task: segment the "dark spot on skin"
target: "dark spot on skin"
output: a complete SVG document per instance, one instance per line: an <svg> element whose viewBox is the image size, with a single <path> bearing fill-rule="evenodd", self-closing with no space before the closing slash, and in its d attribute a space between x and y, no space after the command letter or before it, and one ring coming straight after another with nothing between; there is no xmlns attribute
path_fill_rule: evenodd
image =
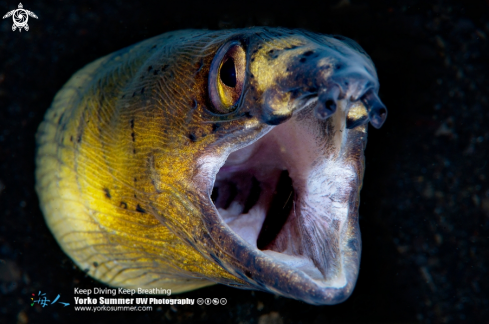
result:
<svg viewBox="0 0 489 324"><path fill-rule="evenodd" d="M312 55L313 53L314 55L314 51L307 51L302 54L302 55L307 57L308 56Z"/></svg>
<svg viewBox="0 0 489 324"><path fill-rule="evenodd" d="M82 139L82 135L79 135L77 141L79 143L80 143Z"/></svg>
<svg viewBox="0 0 489 324"><path fill-rule="evenodd" d="M338 70L342 68L342 66L343 65L339 64L334 67Z"/></svg>
<svg viewBox="0 0 489 324"><path fill-rule="evenodd" d="M308 92L310 92L314 93L318 91L317 87L312 86L314 87L309 87L308 90Z"/></svg>
<svg viewBox="0 0 489 324"><path fill-rule="evenodd" d="M146 213L145 209L144 209L138 204L136 208L136 212L137 211L141 213Z"/></svg>
<svg viewBox="0 0 489 324"><path fill-rule="evenodd" d="M221 261L216 255L212 253L211 256L216 263L222 266L222 262Z"/></svg>
<svg viewBox="0 0 489 324"><path fill-rule="evenodd" d="M62 113L58 121L58 125L60 125L64 116L64 113Z"/></svg>
<svg viewBox="0 0 489 324"><path fill-rule="evenodd" d="M252 57L251 62L254 62L255 58L253 58Z"/></svg>
<svg viewBox="0 0 489 324"><path fill-rule="evenodd" d="M218 128L219 130L220 125L216 123L212 124L212 131L215 132Z"/></svg>
<svg viewBox="0 0 489 324"><path fill-rule="evenodd" d="M254 78L254 76L251 72L250 74L250 77L253 78Z"/></svg>
<svg viewBox="0 0 489 324"><path fill-rule="evenodd" d="M160 70L156 70L152 73L155 75L157 75L159 71Z"/></svg>
<svg viewBox="0 0 489 324"><path fill-rule="evenodd" d="M246 272L244 272L247 277L251 279L253 277L251 272L247 270L244 271Z"/></svg>
<svg viewBox="0 0 489 324"><path fill-rule="evenodd" d="M70 136L70 141L73 142L73 136Z"/></svg>
<svg viewBox="0 0 489 324"><path fill-rule="evenodd" d="M111 199L111 195L109 189L105 188L103 189L105 193L105 195L106 197L110 199Z"/></svg>
<svg viewBox="0 0 489 324"><path fill-rule="evenodd" d="M87 273L89 272L89 269L87 268L83 270L86 274Z"/></svg>
<svg viewBox="0 0 489 324"><path fill-rule="evenodd" d="M158 46L156 44L152 46L150 50L152 50L156 48Z"/></svg>
<svg viewBox="0 0 489 324"><path fill-rule="evenodd" d="M349 240L347 246L353 251L357 251L357 244L358 244L357 240L352 238L352 239Z"/></svg>
<svg viewBox="0 0 489 324"><path fill-rule="evenodd" d="M126 202L121 201L120 203L120 207L125 208L123 209L127 209L127 207L128 207Z"/></svg>
<svg viewBox="0 0 489 324"><path fill-rule="evenodd" d="M131 133L132 141L135 142L135 133L133 132Z"/></svg>
<svg viewBox="0 0 489 324"><path fill-rule="evenodd" d="M302 63L306 62L307 59L303 57L303 59L302 57L299 61Z"/></svg>
<svg viewBox="0 0 489 324"><path fill-rule="evenodd" d="M136 154L136 149L133 149L133 154Z"/></svg>
<svg viewBox="0 0 489 324"><path fill-rule="evenodd" d="M149 66L147 71L150 72L152 70L152 66Z"/></svg>
<svg viewBox="0 0 489 324"><path fill-rule="evenodd" d="M258 50L256 49L251 53L254 54L258 52Z"/></svg>
<svg viewBox="0 0 489 324"><path fill-rule="evenodd" d="M141 94L143 94L145 90L145 88L144 86L141 90Z"/></svg>
<svg viewBox="0 0 489 324"><path fill-rule="evenodd" d="M131 127L132 130L134 127L134 119L131 119L130 123Z"/></svg>
<svg viewBox="0 0 489 324"><path fill-rule="evenodd" d="M166 64L162 66L161 71L164 72L169 66L170 65Z"/></svg>
<svg viewBox="0 0 489 324"><path fill-rule="evenodd" d="M135 176L134 178L134 182L137 182L137 178Z"/></svg>
<svg viewBox="0 0 489 324"><path fill-rule="evenodd" d="M192 133L191 132L188 136L191 141L194 142L196 141L196 136Z"/></svg>
<svg viewBox="0 0 489 324"><path fill-rule="evenodd" d="M274 49L272 49L268 51L268 54L272 54L274 51Z"/></svg>
<svg viewBox="0 0 489 324"><path fill-rule="evenodd" d="M251 113L252 112L245 112L244 115L246 118L252 118L253 117Z"/></svg>
<svg viewBox="0 0 489 324"><path fill-rule="evenodd" d="M124 99L125 95L125 94L121 96L121 99Z"/></svg>
<svg viewBox="0 0 489 324"><path fill-rule="evenodd" d="M132 97L135 97L136 93L137 92L133 92Z"/></svg>
<svg viewBox="0 0 489 324"><path fill-rule="evenodd" d="M93 262L93 266L96 267L98 267L99 264L97 262Z"/></svg>

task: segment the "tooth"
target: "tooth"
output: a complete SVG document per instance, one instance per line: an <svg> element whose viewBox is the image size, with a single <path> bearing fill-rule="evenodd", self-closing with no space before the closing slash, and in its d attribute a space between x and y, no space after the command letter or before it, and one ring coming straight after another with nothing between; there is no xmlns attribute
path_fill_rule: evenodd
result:
<svg viewBox="0 0 489 324"><path fill-rule="evenodd" d="M363 96L362 100L365 104L367 108L370 121L373 127L377 128L377 129L381 127L385 121L387 116L387 110L384 104L380 100L375 92L371 90Z"/></svg>
<svg viewBox="0 0 489 324"><path fill-rule="evenodd" d="M336 102L340 94L340 89L337 85L333 85L324 91L319 95L318 102L316 106L314 111L316 118L321 119L319 120L324 120L331 116L331 115L335 113L337 107Z"/></svg>

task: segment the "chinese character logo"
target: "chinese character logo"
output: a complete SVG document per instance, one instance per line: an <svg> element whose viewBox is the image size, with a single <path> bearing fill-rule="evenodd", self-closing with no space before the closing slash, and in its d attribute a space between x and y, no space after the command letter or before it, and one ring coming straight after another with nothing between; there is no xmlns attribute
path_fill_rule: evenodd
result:
<svg viewBox="0 0 489 324"><path fill-rule="evenodd" d="M32 306L36 303L37 303L43 307L51 305L57 302L61 295L57 294L59 295L52 301L47 299L46 294L47 293L41 293L41 291L39 291L37 300L34 300L35 295L33 292L31 299L32 301L31 306ZM71 304L68 303L60 302L57 303L59 303L64 305L64 307L65 307Z"/></svg>
<svg viewBox="0 0 489 324"><path fill-rule="evenodd" d="M23 27L27 32L29 29L29 27L27 23L28 21L28 17L30 16L37 19L38 17L32 12L28 10L23 9L23 7L22 3L19 3L18 8L9 12L3 16L3 19L7 18L11 16L13 17L13 21L12 30L14 31L18 28L20 33Z"/></svg>

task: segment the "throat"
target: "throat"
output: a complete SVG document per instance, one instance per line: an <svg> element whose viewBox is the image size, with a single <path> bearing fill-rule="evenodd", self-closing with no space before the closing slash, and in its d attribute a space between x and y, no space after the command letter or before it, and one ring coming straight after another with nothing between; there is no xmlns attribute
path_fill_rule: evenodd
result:
<svg viewBox="0 0 489 324"><path fill-rule="evenodd" d="M287 170L276 169L265 172L249 169L249 170L233 173L217 178L211 197L221 217L233 230L250 244L261 250L271 249L280 233L286 223L294 205L295 194L291 179Z"/></svg>

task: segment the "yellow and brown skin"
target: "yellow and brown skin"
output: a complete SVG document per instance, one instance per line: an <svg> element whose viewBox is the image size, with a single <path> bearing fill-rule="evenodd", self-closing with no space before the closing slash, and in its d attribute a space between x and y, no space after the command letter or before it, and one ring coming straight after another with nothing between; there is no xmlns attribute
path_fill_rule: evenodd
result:
<svg viewBox="0 0 489 324"><path fill-rule="evenodd" d="M97 60L76 73L56 96L37 133L36 188L47 223L64 251L91 276L111 286L133 288L160 287L182 292L217 283L245 288L269 291L315 304L334 304L350 296L357 277L361 247L358 225L358 204L364 166L363 157L368 119L379 128L387 113L376 96L378 85L374 68L366 54L340 40L317 34L281 29L253 28L244 30L214 31L190 30L163 34ZM224 223L211 199L216 174L230 153L255 142L276 128L275 137L280 137L286 123L298 131L279 147L283 150L296 150L296 144L308 136L317 144L319 154L306 145L287 157L293 164L296 156L311 156L311 165L324 158L342 159L357 176L351 181L353 194L348 195L348 214L343 225L331 228L325 249L343 259L332 259L321 271L327 283L340 273L345 282L343 287L322 286L300 271L279 262L251 246ZM235 55L239 90L237 95L223 86L210 94L226 55ZM296 190L306 186L307 179L290 169ZM358 75L355 64L348 66L350 57L361 60L365 75ZM317 251L301 251L318 263L329 256L313 256ZM355 94L344 81L362 80ZM318 105L305 104L310 93L316 93ZM304 230L299 236L306 241L317 239ZM332 92L335 97L333 110L328 104ZM233 46L239 46L231 54L226 53ZM216 92L221 103L216 105Z"/></svg>

